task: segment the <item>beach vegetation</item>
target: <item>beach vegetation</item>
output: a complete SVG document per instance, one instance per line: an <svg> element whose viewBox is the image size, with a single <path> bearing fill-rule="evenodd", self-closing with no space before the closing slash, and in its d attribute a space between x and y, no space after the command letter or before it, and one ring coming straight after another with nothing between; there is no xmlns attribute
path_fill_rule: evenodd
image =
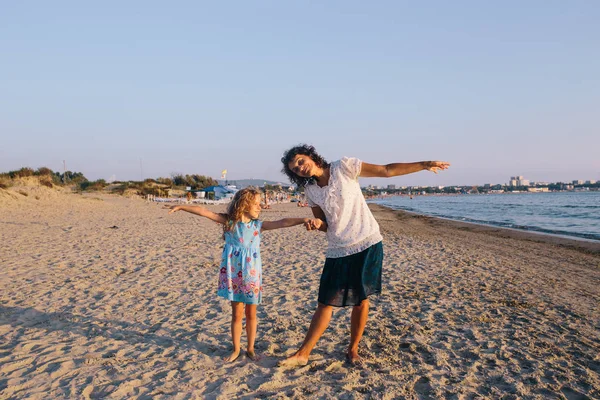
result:
<svg viewBox="0 0 600 400"><path fill-rule="evenodd" d="M172 190L182 190L189 186L193 190L200 190L210 186L215 186L219 184L215 179L200 174L175 174L171 177L148 178L142 181L114 181L109 184L103 179L92 181L88 180L82 172L71 171L59 172L46 167L40 167L36 169L24 167L19 169L0 173L0 189L7 189L14 186L31 185L41 185L50 188L70 186L76 192L106 191L114 194L125 195L138 195L142 196L151 195L162 197L169 196ZM27 191L20 194L27 197Z"/></svg>
<svg viewBox="0 0 600 400"><path fill-rule="evenodd" d="M142 186L142 187L138 189L138 194L142 196L145 196L149 194L151 195L158 196L163 196L166 192L165 188L164 188L157 186Z"/></svg>
<svg viewBox="0 0 600 400"><path fill-rule="evenodd" d="M40 167L35 171L34 175L39 176L50 176L54 174L54 173L50 168L44 167Z"/></svg>
<svg viewBox="0 0 600 400"><path fill-rule="evenodd" d="M169 178L166 178L160 177L156 179L156 183L170 187L172 187L174 184L173 180Z"/></svg>
<svg viewBox="0 0 600 400"><path fill-rule="evenodd" d="M203 189L207 187L214 186L218 185L218 182L213 178L201 175L193 174L191 175L173 174L171 178L174 186L184 187L191 187L192 190L198 190Z"/></svg>
<svg viewBox="0 0 600 400"><path fill-rule="evenodd" d="M56 179L60 182L64 184L78 184L87 180L83 173L80 172L66 171L63 173L55 172Z"/></svg>
<svg viewBox="0 0 600 400"><path fill-rule="evenodd" d="M29 177L34 175L35 171L32 169L28 167L23 167L23 168L13 171L9 171L8 174L9 175L11 179Z"/></svg>
<svg viewBox="0 0 600 400"><path fill-rule="evenodd" d="M103 179L99 179L95 181L89 181L85 180L85 181L79 183L78 186L81 191L100 191L104 189L107 185L106 181Z"/></svg>
<svg viewBox="0 0 600 400"><path fill-rule="evenodd" d="M54 186L53 182L52 177L48 175L45 175L39 178L39 182L40 184L49 188L53 188Z"/></svg>
<svg viewBox="0 0 600 400"><path fill-rule="evenodd" d="M169 188L156 182L154 179L147 179L144 181L113 182L109 189L112 194L127 195L136 194L141 196L145 196L149 194L157 196L164 196ZM103 184L106 188L106 183Z"/></svg>
<svg viewBox="0 0 600 400"><path fill-rule="evenodd" d="M113 185L110 190L111 193L116 194L123 195L125 192L129 187L129 183L127 182L113 182Z"/></svg>

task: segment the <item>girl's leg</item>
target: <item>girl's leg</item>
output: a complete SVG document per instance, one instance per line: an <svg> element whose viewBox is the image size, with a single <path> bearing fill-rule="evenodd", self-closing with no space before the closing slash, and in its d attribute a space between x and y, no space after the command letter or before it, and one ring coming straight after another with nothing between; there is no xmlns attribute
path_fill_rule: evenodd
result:
<svg viewBox="0 0 600 400"><path fill-rule="evenodd" d="M330 306L319 303L316 311L312 319L309 330L300 349L291 356L279 363L280 366L297 366L306 365L308 362L308 357L319 339L327 327L330 321L332 313L332 306Z"/></svg>
<svg viewBox="0 0 600 400"><path fill-rule="evenodd" d="M369 299L364 299L359 306L354 306L351 315L351 339L347 354L348 360L352 363L356 363L360 361L360 358L358 354L358 346L363 334L368 317L369 305Z"/></svg>
<svg viewBox="0 0 600 400"><path fill-rule="evenodd" d="M231 304L232 309L231 332L233 344L233 349L232 353L228 356L223 359L227 362L235 361L238 357L240 352L240 345L242 329L242 322L244 311L244 303L232 301Z"/></svg>
<svg viewBox="0 0 600 400"><path fill-rule="evenodd" d="M246 353L250 359L254 360L258 359L257 358L254 347L257 329L257 319L256 315L257 305L253 304L246 304L245 307L246 325L246 329L248 344Z"/></svg>

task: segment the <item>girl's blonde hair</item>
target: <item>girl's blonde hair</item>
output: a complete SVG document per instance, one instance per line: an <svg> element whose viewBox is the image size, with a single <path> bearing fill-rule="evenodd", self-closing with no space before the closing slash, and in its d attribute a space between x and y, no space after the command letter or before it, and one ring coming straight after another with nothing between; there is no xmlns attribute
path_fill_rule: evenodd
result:
<svg viewBox="0 0 600 400"><path fill-rule="evenodd" d="M248 211L255 201L256 197L262 195L259 189L255 187L247 187L236 192L232 200L228 206L225 216L228 222L223 227L224 233L233 229L233 228L238 222L242 220L242 216Z"/></svg>

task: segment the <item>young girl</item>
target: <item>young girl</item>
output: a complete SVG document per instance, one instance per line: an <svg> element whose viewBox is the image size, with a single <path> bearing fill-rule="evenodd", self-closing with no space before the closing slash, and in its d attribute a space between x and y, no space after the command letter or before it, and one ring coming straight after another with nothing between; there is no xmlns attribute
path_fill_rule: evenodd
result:
<svg viewBox="0 0 600 400"><path fill-rule="evenodd" d="M218 286L218 295L230 301L232 310L231 331L233 346L233 352L224 359L229 363L239 358L242 329L242 319L245 308L247 340L248 342L246 354L251 360L257 360L254 345L257 328L256 306L261 303L263 290L262 283L262 267L259 247L262 231L289 227L304 224L308 227L311 222L310 218L287 218L275 221L262 221L258 219L261 209L261 193L258 189L249 187L236 192L225 214L215 213L199 206L170 206L170 213L184 211L208 218L223 225L225 244L223 251Z"/></svg>
<svg viewBox="0 0 600 400"><path fill-rule="evenodd" d="M330 163L317 153L313 146L300 145L287 150L282 159L283 171L291 181L305 188L305 195L316 219L307 225L307 229L317 229L327 233L328 247L319 286L318 305L303 343L298 351L279 364L283 366L307 365L309 355L328 325L332 314L332 307L352 307L350 331L351 335L346 357L352 364L360 362L358 346L365 328L369 307L368 296L381 292L381 277L383 254L382 239L377 222L367 206L358 181L358 177L391 177L426 170L435 172L449 168L449 163L440 161L426 161L410 163L395 163L384 165L369 164L355 158L346 158Z"/></svg>

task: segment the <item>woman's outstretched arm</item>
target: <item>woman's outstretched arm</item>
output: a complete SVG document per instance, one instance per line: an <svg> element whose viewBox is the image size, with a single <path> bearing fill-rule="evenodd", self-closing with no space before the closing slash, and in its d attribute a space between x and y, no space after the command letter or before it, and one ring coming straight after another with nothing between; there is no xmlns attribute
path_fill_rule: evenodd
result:
<svg viewBox="0 0 600 400"><path fill-rule="evenodd" d="M440 170L446 170L450 165L450 163L442 161L419 161L421 162L403 163L394 163L383 165L371 164L363 162L359 176L364 177L390 177L408 174L424 170L427 170L436 173Z"/></svg>

